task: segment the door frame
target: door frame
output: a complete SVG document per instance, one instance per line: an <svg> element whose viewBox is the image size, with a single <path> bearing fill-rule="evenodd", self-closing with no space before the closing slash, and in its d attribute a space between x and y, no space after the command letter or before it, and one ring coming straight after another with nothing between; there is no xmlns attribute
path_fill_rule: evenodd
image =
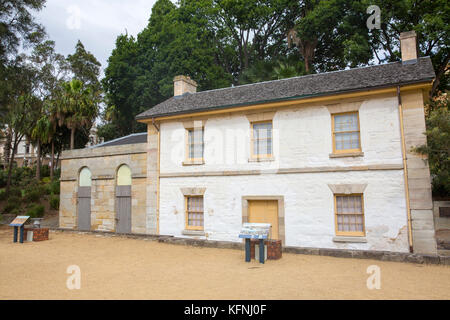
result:
<svg viewBox="0 0 450 320"><path fill-rule="evenodd" d="M278 228L279 238L282 242L282 246L286 245L285 244L285 218L284 197L282 196L242 196L242 223L247 223L249 218L248 201L251 200L272 200L277 201L278 205Z"/></svg>

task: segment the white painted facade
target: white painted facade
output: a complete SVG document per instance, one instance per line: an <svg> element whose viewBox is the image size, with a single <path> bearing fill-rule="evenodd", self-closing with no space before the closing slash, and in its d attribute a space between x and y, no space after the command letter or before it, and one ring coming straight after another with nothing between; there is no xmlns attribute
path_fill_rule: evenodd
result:
<svg viewBox="0 0 450 320"><path fill-rule="evenodd" d="M282 196L284 200L285 222L285 246L328 248L340 248L408 252L407 219L397 98L393 95L364 100L359 109L361 148L364 155L360 157L331 158L332 148L332 125L330 110L324 105L303 105L277 110L273 118L274 161L250 162L250 122L245 114L229 114L225 116L215 116L204 120L205 163L201 165L182 165L185 158L185 130L182 120L160 123L160 187L159 234L181 237L192 237L183 235L185 224L185 203L181 188L206 188L204 195L204 237L213 240L241 241L238 236L242 223L242 196ZM335 218L333 193L327 184L367 184L364 194L365 243L335 242ZM341 171L347 167L374 168L369 170ZM301 173L278 173L280 169L285 172L290 169L300 169ZM380 166L391 166L386 170L381 170ZM321 167L329 169L321 173ZM194 172L200 176L192 176Z"/></svg>

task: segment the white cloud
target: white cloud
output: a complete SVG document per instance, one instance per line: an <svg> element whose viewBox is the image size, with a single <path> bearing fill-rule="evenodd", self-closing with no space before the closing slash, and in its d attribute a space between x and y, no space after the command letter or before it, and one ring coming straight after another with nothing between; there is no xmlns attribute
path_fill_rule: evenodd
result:
<svg viewBox="0 0 450 320"><path fill-rule="evenodd" d="M69 15L66 21L66 24L69 30L80 29L81 27L81 11L79 7L75 5L70 5L66 10Z"/></svg>
<svg viewBox="0 0 450 320"><path fill-rule="evenodd" d="M118 35L126 32L130 35L135 36L147 26L150 16L152 8L156 0L75 0L47 0L46 6L42 11L37 14L38 19L45 27L50 39L54 40L56 44L56 50L65 55L73 53L77 41L81 40L87 50L91 51L102 64L102 68L106 67L108 58L115 45L115 41Z"/></svg>

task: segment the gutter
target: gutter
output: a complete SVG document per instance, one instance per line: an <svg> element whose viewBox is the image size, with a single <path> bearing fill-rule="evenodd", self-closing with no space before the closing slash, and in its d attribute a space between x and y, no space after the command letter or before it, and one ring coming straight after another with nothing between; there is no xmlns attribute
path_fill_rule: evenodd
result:
<svg viewBox="0 0 450 320"><path fill-rule="evenodd" d="M411 217L410 200L409 190L408 177L407 165L406 146L404 134L403 111L402 102L400 92L400 86L397 86L398 109L400 122L400 131L401 135L402 153L404 173L405 193L407 213L408 229L409 250L412 254L413 251L412 225Z"/></svg>

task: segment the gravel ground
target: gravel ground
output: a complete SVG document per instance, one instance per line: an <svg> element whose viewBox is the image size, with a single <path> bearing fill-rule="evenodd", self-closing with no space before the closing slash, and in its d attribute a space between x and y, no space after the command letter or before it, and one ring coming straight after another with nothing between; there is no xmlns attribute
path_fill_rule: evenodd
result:
<svg viewBox="0 0 450 320"><path fill-rule="evenodd" d="M268 262L263 265L253 261L249 263L244 263L244 252L239 250L194 247L160 243L141 239L131 239L118 236L57 232L51 231L49 242L12 243L12 229L4 226L0 228L0 299L450 299L450 266L426 265L291 254L284 254L281 260ZM369 290L365 283L369 276L366 271L369 265L378 265L381 271L381 290ZM69 265L78 265L81 271L81 289L69 290L66 285L69 276L66 272Z"/></svg>

